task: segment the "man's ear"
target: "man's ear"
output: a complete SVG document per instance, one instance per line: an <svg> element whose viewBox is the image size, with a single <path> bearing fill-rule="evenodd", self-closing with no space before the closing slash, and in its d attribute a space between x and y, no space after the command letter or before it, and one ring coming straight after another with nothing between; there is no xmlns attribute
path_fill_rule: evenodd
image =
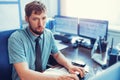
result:
<svg viewBox="0 0 120 80"><path fill-rule="evenodd" d="M26 15L25 18L26 22L28 22L28 17Z"/></svg>

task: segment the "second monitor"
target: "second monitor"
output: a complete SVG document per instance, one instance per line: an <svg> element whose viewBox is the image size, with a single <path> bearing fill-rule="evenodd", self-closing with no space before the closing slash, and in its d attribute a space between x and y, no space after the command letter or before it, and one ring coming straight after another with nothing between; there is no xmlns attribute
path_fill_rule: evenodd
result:
<svg viewBox="0 0 120 80"><path fill-rule="evenodd" d="M79 25L78 34L81 38L82 37L90 39L91 43L91 45L93 45L95 41L98 37L102 37L100 38L103 39L107 40L108 25L108 21L106 20L102 20L90 19L80 18L79 21Z"/></svg>

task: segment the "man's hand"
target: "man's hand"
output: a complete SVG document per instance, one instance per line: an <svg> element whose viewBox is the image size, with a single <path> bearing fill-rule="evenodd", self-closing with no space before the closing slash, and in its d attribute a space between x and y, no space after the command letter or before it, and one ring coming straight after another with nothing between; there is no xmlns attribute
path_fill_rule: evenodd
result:
<svg viewBox="0 0 120 80"><path fill-rule="evenodd" d="M57 62L63 66L67 69L68 69L68 70L71 74L75 74L75 76L77 71L81 76L82 77L84 77L85 72L84 68L76 66L75 67L72 63L71 65L71 62L68 61L61 52L54 54L53 56ZM74 80L74 79L73 78L73 80Z"/></svg>
<svg viewBox="0 0 120 80"><path fill-rule="evenodd" d="M68 71L73 74L76 74L76 72L80 73L81 77L84 77L85 73L85 72L84 68L72 65L70 67L69 65Z"/></svg>

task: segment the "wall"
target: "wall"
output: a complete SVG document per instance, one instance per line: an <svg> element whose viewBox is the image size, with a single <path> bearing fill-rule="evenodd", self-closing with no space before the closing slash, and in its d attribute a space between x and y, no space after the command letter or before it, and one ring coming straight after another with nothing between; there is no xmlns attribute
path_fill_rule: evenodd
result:
<svg viewBox="0 0 120 80"><path fill-rule="evenodd" d="M26 3L33 1L35 0L21 0L20 1L21 6L20 4L21 7L20 8L21 12L19 12L18 4L13 4L15 3L11 4L7 3L8 4L2 4L3 1L5 2L6 1L10 2L11 1L16 2L20 0L18 0L0 0L0 31L2 31L7 30L20 28L20 24L21 25L20 23L25 24L24 23L25 21L25 17L24 19L25 15L24 8ZM47 15L49 16L47 17L52 17L57 14L57 0L39 0L42 2L46 5L48 11ZM21 22L20 21L20 15L19 15L20 13L21 15L21 19L22 17Z"/></svg>
<svg viewBox="0 0 120 80"><path fill-rule="evenodd" d="M17 0L11 1L6 2L1 0L0 3L0 31L12 29L20 28L20 23L19 14L18 1Z"/></svg>
<svg viewBox="0 0 120 80"><path fill-rule="evenodd" d="M42 2L46 5L47 9L47 15L48 17L52 17L57 14L57 0L39 0ZM24 16L25 18L25 14L24 10L25 4L27 4L29 2L34 1L35 0L21 0L21 3L22 7L21 5L22 17L23 22L25 20Z"/></svg>
<svg viewBox="0 0 120 80"><path fill-rule="evenodd" d="M62 7L61 11L61 15L73 16L75 17L84 18L99 19L105 20L109 20L109 23L116 26L119 26L120 29L120 8L119 10L120 4L120 0L61 0L61 9Z"/></svg>

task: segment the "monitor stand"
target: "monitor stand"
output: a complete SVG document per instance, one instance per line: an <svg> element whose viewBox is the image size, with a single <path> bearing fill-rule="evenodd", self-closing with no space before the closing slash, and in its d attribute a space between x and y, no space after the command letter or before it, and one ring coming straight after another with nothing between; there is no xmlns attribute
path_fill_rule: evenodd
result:
<svg viewBox="0 0 120 80"><path fill-rule="evenodd" d="M90 43L92 44L90 44L92 48L93 48L93 47L95 43L96 39L90 39Z"/></svg>
<svg viewBox="0 0 120 80"><path fill-rule="evenodd" d="M96 62L102 66L104 68L106 65L107 67L107 57L108 49L106 45L106 51L104 52L101 51L97 52L97 48L100 47L99 40L99 38L97 39L96 40L93 47L91 51L91 58Z"/></svg>

